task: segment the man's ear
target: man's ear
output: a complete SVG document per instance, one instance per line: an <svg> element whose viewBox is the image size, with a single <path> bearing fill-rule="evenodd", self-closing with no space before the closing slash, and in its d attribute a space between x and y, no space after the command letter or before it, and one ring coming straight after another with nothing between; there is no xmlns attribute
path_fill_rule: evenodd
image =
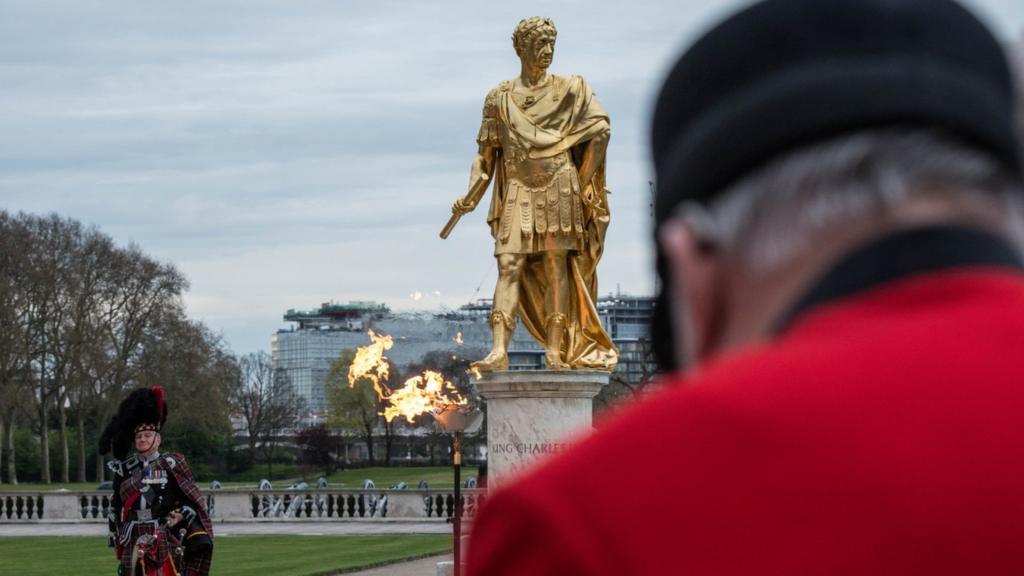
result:
<svg viewBox="0 0 1024 576"><path fill-rule="evenodd" d="M668 264L672 293L670 294L672 319L676 346L676 357L681 365L685 366L704 359L712 352L717 335L716 311L721 304L718 282L719 262L713 251L704 246L690 228L680 219L667 220L659 229L658 239Z"/></svg>

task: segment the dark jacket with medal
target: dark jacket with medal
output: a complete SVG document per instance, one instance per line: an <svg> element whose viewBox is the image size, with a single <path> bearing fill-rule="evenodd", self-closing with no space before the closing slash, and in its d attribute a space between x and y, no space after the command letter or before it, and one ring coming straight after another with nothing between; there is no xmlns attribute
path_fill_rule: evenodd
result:
<svg viewBox="0 0 1024 576"><path fill-rule="evenodd" d="M130 450L136 430L160 430L166 417L162 388L156 387L136 390L126 398L100 439L101 452L112 451L116 459L107 463L113 474L113 494L109 516L110 544L116 548L120 566L119 573L127 574L176 573L185 576L204 576L209 573L212 557L212 526L205 500L196 485L195 478L183 455L179 453L155 453L147 458ZM180 513L182 518L172 525L171 513Z"/></svg>
<svg viewBox="0 0 1024 576"><path fill-rule="evenodd" d="M114 472L112 510L110 521L111 536L115 544L124 545L135 523L157 523L175 530L186 529L188 534L205 531L206 541L212 533L212 526L206 509L205 502L196 486L191 472L183 456L178 453L155 455L146 463L137 454L125 461L111 461L108 465ZM184 518L177 526L167 526L171 511L181 512Z"/></svg>

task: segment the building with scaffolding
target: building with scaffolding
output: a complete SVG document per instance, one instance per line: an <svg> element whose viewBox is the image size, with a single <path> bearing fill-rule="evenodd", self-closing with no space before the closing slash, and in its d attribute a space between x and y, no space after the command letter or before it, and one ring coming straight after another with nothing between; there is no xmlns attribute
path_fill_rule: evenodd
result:
<svg viewBox="0 0 1024 576"><path fill-rule="evenodd" d="M369 330L392 336L396 344L386 355L399 370L419 362L428 352L443 351L475 358L484 356L491 345L491 332L487 322L491 307L490 299L480 299L453 310L438 312L394 313L385 304L363 301L341 304L329 302L311 311L288 310L282 318L294 325L273 335L271 347L273 367L287 374L297 393L305 399L311 414L319 416L327 412L326 383L331 366L344 350L370 345ZM646 380L655 372L649 346L649 318L654 299L621 295L599 298L598 309L604 327L622 353L617 371L633 385ZM544 367L544 348L518 323L510 344L509 357L511 370L540 369Z"/></svg>

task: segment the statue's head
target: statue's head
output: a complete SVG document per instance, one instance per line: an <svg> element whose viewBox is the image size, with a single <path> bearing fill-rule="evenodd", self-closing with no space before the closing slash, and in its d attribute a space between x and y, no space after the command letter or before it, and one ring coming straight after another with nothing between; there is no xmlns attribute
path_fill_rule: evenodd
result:
<svg viewBox="0 0 1024 576"><path fill-rule="evenodd" d="M535 16L521 20L515 29L512 36L513 45L517 54L522 61L530 65L546 68L551 64L557 32L553 21L549 18L544 18Z"/></svg>

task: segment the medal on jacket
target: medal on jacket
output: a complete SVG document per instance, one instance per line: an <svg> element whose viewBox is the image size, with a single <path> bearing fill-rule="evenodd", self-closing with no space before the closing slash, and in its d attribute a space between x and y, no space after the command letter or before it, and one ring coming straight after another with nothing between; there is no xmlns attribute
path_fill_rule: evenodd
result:
<svg viewBox="0 0 1024 576"><path fill-rule="evenodd" d="M152 485L153 484L165 485L168 480L166 471L161 469L151 469L147 471L147 476L143 479L143 483Z"/></svg>

